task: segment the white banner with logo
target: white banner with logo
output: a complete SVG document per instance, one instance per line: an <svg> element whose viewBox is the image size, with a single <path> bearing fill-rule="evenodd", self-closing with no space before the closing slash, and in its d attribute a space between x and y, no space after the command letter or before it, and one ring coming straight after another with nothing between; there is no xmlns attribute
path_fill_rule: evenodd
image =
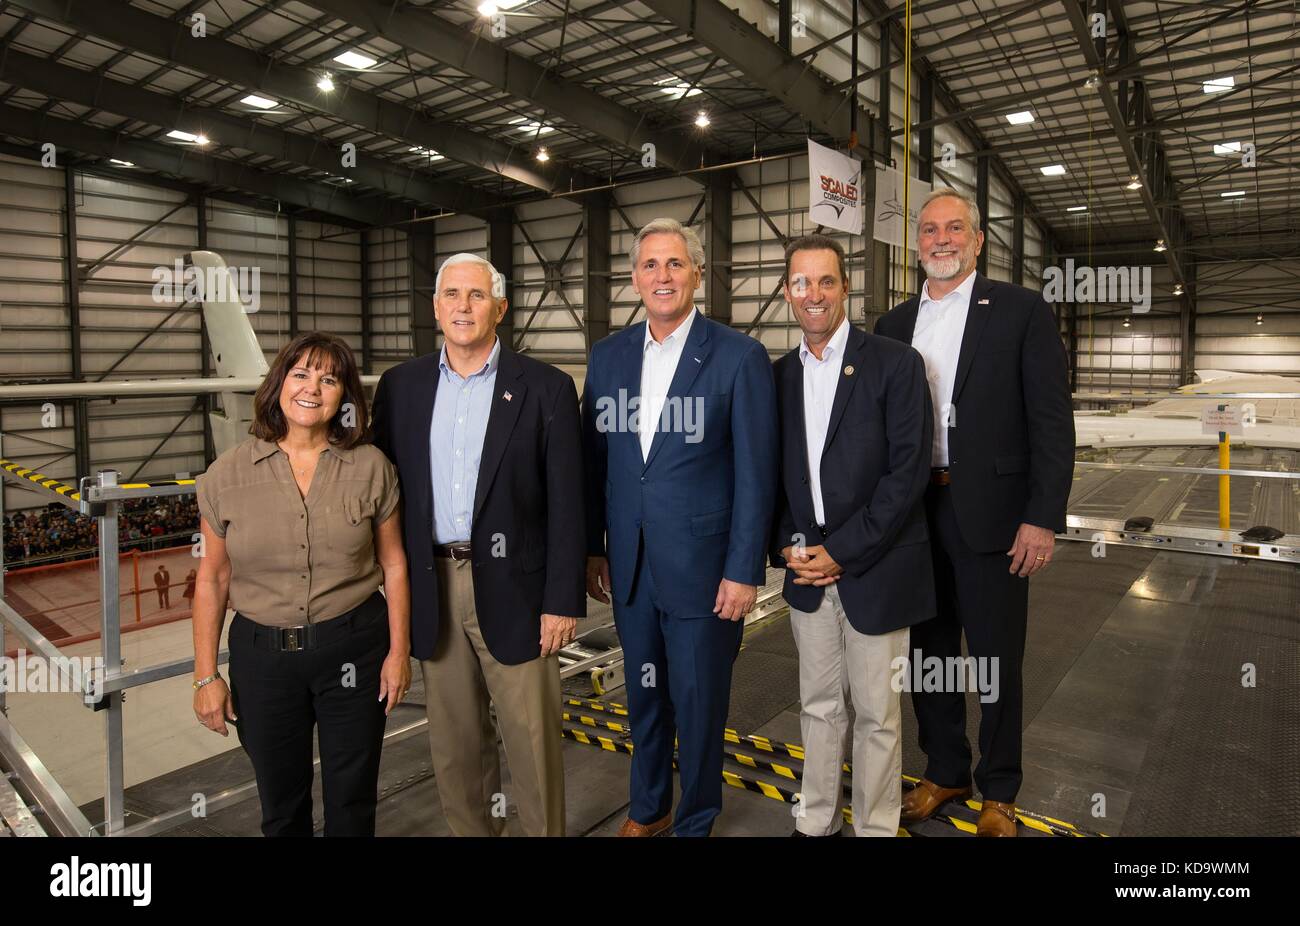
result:
<svg viewBox="0 0 1300 926"><path fill-rule="evenodd" d="M810 139L808 143L809 185L809 218L813 223L857 235L864 234L862 162L820 145Z"/></svg>
<svg viewBox="0 0 1300 926"><path fill-rule="evenodd" d="M908 248L915 250L918 218L921 205L932 188L933 184L911 177L908 207L909 216L904 240L902 175L900 171L881 165L875 165L875 197L873 217L873 239L896 246L906 243Z"/></svg>

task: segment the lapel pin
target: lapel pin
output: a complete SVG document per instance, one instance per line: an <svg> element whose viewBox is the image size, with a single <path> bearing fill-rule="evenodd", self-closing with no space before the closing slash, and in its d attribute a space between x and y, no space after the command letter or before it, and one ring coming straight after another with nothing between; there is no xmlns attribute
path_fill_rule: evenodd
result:
<svg viewBox="0 0 1300 926"><path fill-rule="evenodd" d="M979 299L977 304L982 305L989 305L989 298L985 298Z"/></svg>
<svg viewBox="0 0 1300 926"><path fill-rule="evenodd" d="M849 365L844 368L844 376L850 376L854 374L855 370L854 365Z"/></svg>
<svg viewBox="0 0 1300 926"><path fill-rule="evenodd" d="M703 363L699 357L694 357L695 362L699 363Z"/></svg>
<svg viewBox="0 0 1300 926"><path fill-rule="evenodd" d="M502 397L507 402L512 400L512 394L508 391L504 392Z"/></svg>

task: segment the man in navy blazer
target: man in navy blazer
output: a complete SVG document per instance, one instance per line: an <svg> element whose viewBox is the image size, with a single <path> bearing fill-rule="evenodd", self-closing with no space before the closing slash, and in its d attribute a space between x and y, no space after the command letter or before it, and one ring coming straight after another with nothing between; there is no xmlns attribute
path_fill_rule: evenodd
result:
<svg viewBox="0 0 1300 926"><path fill-rule="evenodd" d="M790 242L786 250L786 297L804 334L800 345L775 363L782 436L781 491L773 544L773 564L787 568L784 593L799 654L801 729L804 752L801 802L793 836L832 836L841 830L841 767L849 730L847 696L854 706L852 785L853 828L858 836L896 836L899 821L902 762L900 694L893 681L906 663L910 626L935 616L935 597L923 497L929 478L932 420L923 359L909 346L854 329L846 317L848 274L842 245L825 235L809 235Z"/></svg>
<svg viewBox="0 0 1300 926"><path fill-rule="evenodd" d="M963 634L970 655L997 684L996 693L981 692L980 759L973 776L983 798L977 836L1016 836L1015 798L1021 784L1022 668L1027 628L1028 578L1051 564L1055 532L1064 530L1074 462L1074 426L1065 352L1052 311L1038 292L978 275L976 260L984 241L977 204L950 188L931 192L919 213L917 250L927 278L920 293L879 318L875 333L912 345L925 359L935 420L931 483L926 495L937 596L938 616L912 629L913 658L946 663L960 659ZM971 797L971 747L966 737L965 690L912 690L921 746L929 759L923 780L903 799L902 820L919 821L932 815L947 801Z"/></svg>
<svg viewBox="0 0 1300 926"><path fill-rule="evenodd" d="M559 649L575 640L577 619L585 616L582 459L578 398L573 380L564 372L511 350L495 333L508 306L503 275L477 254L454 254L437 271L433 309L444 339L442 349L389 368L380 379L373 405L374 442L397 467L403 496L402 525L411 583L413 656L422 664L433 768L445 817L454 835L503 835L506 819L497 737L498 729L510 764L511 796L524 835L564 835L565 817Z"/></svg>
<svg viewBox="0 0 1300 926"><path fill-rule="evenodd" d="M674 736L682 789L673 829L677 835L707 836L721 807L722 749L733 661L739 649L744 621L762 585L776 481L777 453L776 405L771 365L762 344L703 316L694 308L693 295L701 280L705 252L694 232L671 219L656 219L639 231L631 250L632 284L646 307L647 320L603 339L592 348L583 398L584 446L587 460L588 594L605 603L612 594L616 625L624 653L633 741L629 814L618 834L649 837L666 831L672 820Z"/></svg>

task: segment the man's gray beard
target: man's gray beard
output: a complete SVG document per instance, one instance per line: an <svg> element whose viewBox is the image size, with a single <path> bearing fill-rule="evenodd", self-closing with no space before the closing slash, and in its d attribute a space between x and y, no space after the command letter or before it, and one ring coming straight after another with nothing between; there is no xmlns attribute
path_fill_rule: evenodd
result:
<svg viewBox="0 0 1300 926"><path fill-rule="evenodd" d="M962 262L960 254L947 259L922 260L922 265L928 277L938 280L949 280L956 276L961 270Z"/></svg>

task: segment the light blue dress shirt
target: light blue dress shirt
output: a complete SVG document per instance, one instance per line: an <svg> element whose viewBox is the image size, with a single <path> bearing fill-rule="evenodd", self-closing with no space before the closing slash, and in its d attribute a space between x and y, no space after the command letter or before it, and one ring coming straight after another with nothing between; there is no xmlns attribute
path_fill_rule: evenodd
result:
<svg viewBox="0 0 1300 926"><path fill-rule="evenodd" d="M499 338L483 367L468 377L459 376L448 364L445 344L442 350L439 365L439 377L429 437L435 543L442 544L470 541L473 506L485 434L491 410L500 350Z"/></svg>

